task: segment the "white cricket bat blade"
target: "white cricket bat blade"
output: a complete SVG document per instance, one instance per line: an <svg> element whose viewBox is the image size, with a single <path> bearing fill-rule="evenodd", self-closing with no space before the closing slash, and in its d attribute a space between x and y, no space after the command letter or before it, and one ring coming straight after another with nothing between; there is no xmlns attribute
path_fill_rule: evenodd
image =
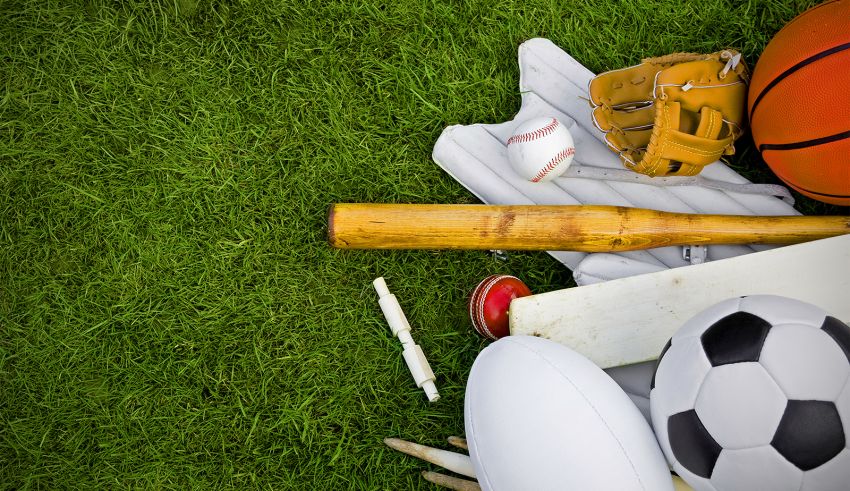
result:
<svg viewBox="0 0 850 491"><path fill-rule="evenodd" d="M668 339L692 316L716 303L732 297L761 294L786 296L816 305L844 322L850 321L850 234L836 237L754 253L716 261L519 298L512 301L509 311L511 334L540 336L561 343L584 355L603 368L625 365L657 358Z"/></svg>

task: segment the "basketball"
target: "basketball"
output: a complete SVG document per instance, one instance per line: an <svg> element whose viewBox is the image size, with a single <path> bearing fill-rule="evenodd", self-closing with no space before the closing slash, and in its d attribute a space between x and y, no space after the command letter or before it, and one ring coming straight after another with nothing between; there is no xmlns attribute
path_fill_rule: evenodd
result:
<svg viewBox="0 0 850 491"><path fill-rule="evenodd" d="M771 170L790 187L807 196L823 202L846 206L850 205L850 0L832 0L813 7L799 15L782 28L768 44L756 65L749 88L748 109L752 134L756 146Z"/></svg>

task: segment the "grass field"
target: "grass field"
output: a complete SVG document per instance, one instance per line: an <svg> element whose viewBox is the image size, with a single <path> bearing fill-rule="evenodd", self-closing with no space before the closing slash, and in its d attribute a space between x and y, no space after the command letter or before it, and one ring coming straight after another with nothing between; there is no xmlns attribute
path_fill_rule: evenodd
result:
<svg viewBox="0 0 850 491"><path fill-rule="evenodd" d="M464 310L467 294L482 277L497 272L520 275L536 292L571 286L571 273L544 253L517 253L500 263L485 252L337 251L326 245L326 211L332 202L475 203L476 199L430 160L432 145L447 124L507 121L519 108L517 45L531 37L548 37L595 72L635 63L642 57L677 51L714 51L731 45L742 49L751 66L774 32L813 2L546 1L362 2L201 2L178 0L171 2L0 2L0 487L8 489L112 488L427 489L417 471L430 467L385 449L380 440L390 435L446 448L446 436L462 434L465 377L484 342L473 335ZM412 381L381 314L370 281L381 274L399 298L434 369L442 400L430 406ZM745 175L775 183L746 141L732 164ZM814 215L841 211L800 197L799 209Z"/></svg>

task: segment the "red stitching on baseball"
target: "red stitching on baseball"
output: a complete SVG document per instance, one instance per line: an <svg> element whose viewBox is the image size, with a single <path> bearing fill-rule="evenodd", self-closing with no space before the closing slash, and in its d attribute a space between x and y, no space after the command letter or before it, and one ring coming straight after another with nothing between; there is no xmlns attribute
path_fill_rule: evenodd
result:
<svg viewBox="0 0 850 491"><path fill-rule="evenodd" d="M558 127L559 123L557 119L553 118L552 121L545 126L537 130L517 135L514 135L510 137L507 143L509 145L516 143L523 143L535 140L541 138L550 134Z"/></svg>
<svg viewBox="0 0 850 491"><path fill-rule="evenodd" d="M574 155L575 151L574 147L569 147L564 149L553 157L538 173L535 177L531 179L531 182L538 182L544 177L552 171L562 160L569 156Z"/></svg>

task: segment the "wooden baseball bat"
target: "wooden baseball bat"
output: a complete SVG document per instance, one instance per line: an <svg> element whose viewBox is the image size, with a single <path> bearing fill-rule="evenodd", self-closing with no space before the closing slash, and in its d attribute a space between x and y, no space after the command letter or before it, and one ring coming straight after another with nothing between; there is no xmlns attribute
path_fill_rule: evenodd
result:
<svg viewBox="0 0 850 491"><path fill-rule="evenodd" d="M538 205L526 206L391 204L351 204L333 204L329 211L328 236L332 247L348 249L442 249L565 250L585 252L616 252L679 245L732 244L792 244L850 233L850 216L747 216L682 214L635 208L608 206L560 206Z"/></svg>

